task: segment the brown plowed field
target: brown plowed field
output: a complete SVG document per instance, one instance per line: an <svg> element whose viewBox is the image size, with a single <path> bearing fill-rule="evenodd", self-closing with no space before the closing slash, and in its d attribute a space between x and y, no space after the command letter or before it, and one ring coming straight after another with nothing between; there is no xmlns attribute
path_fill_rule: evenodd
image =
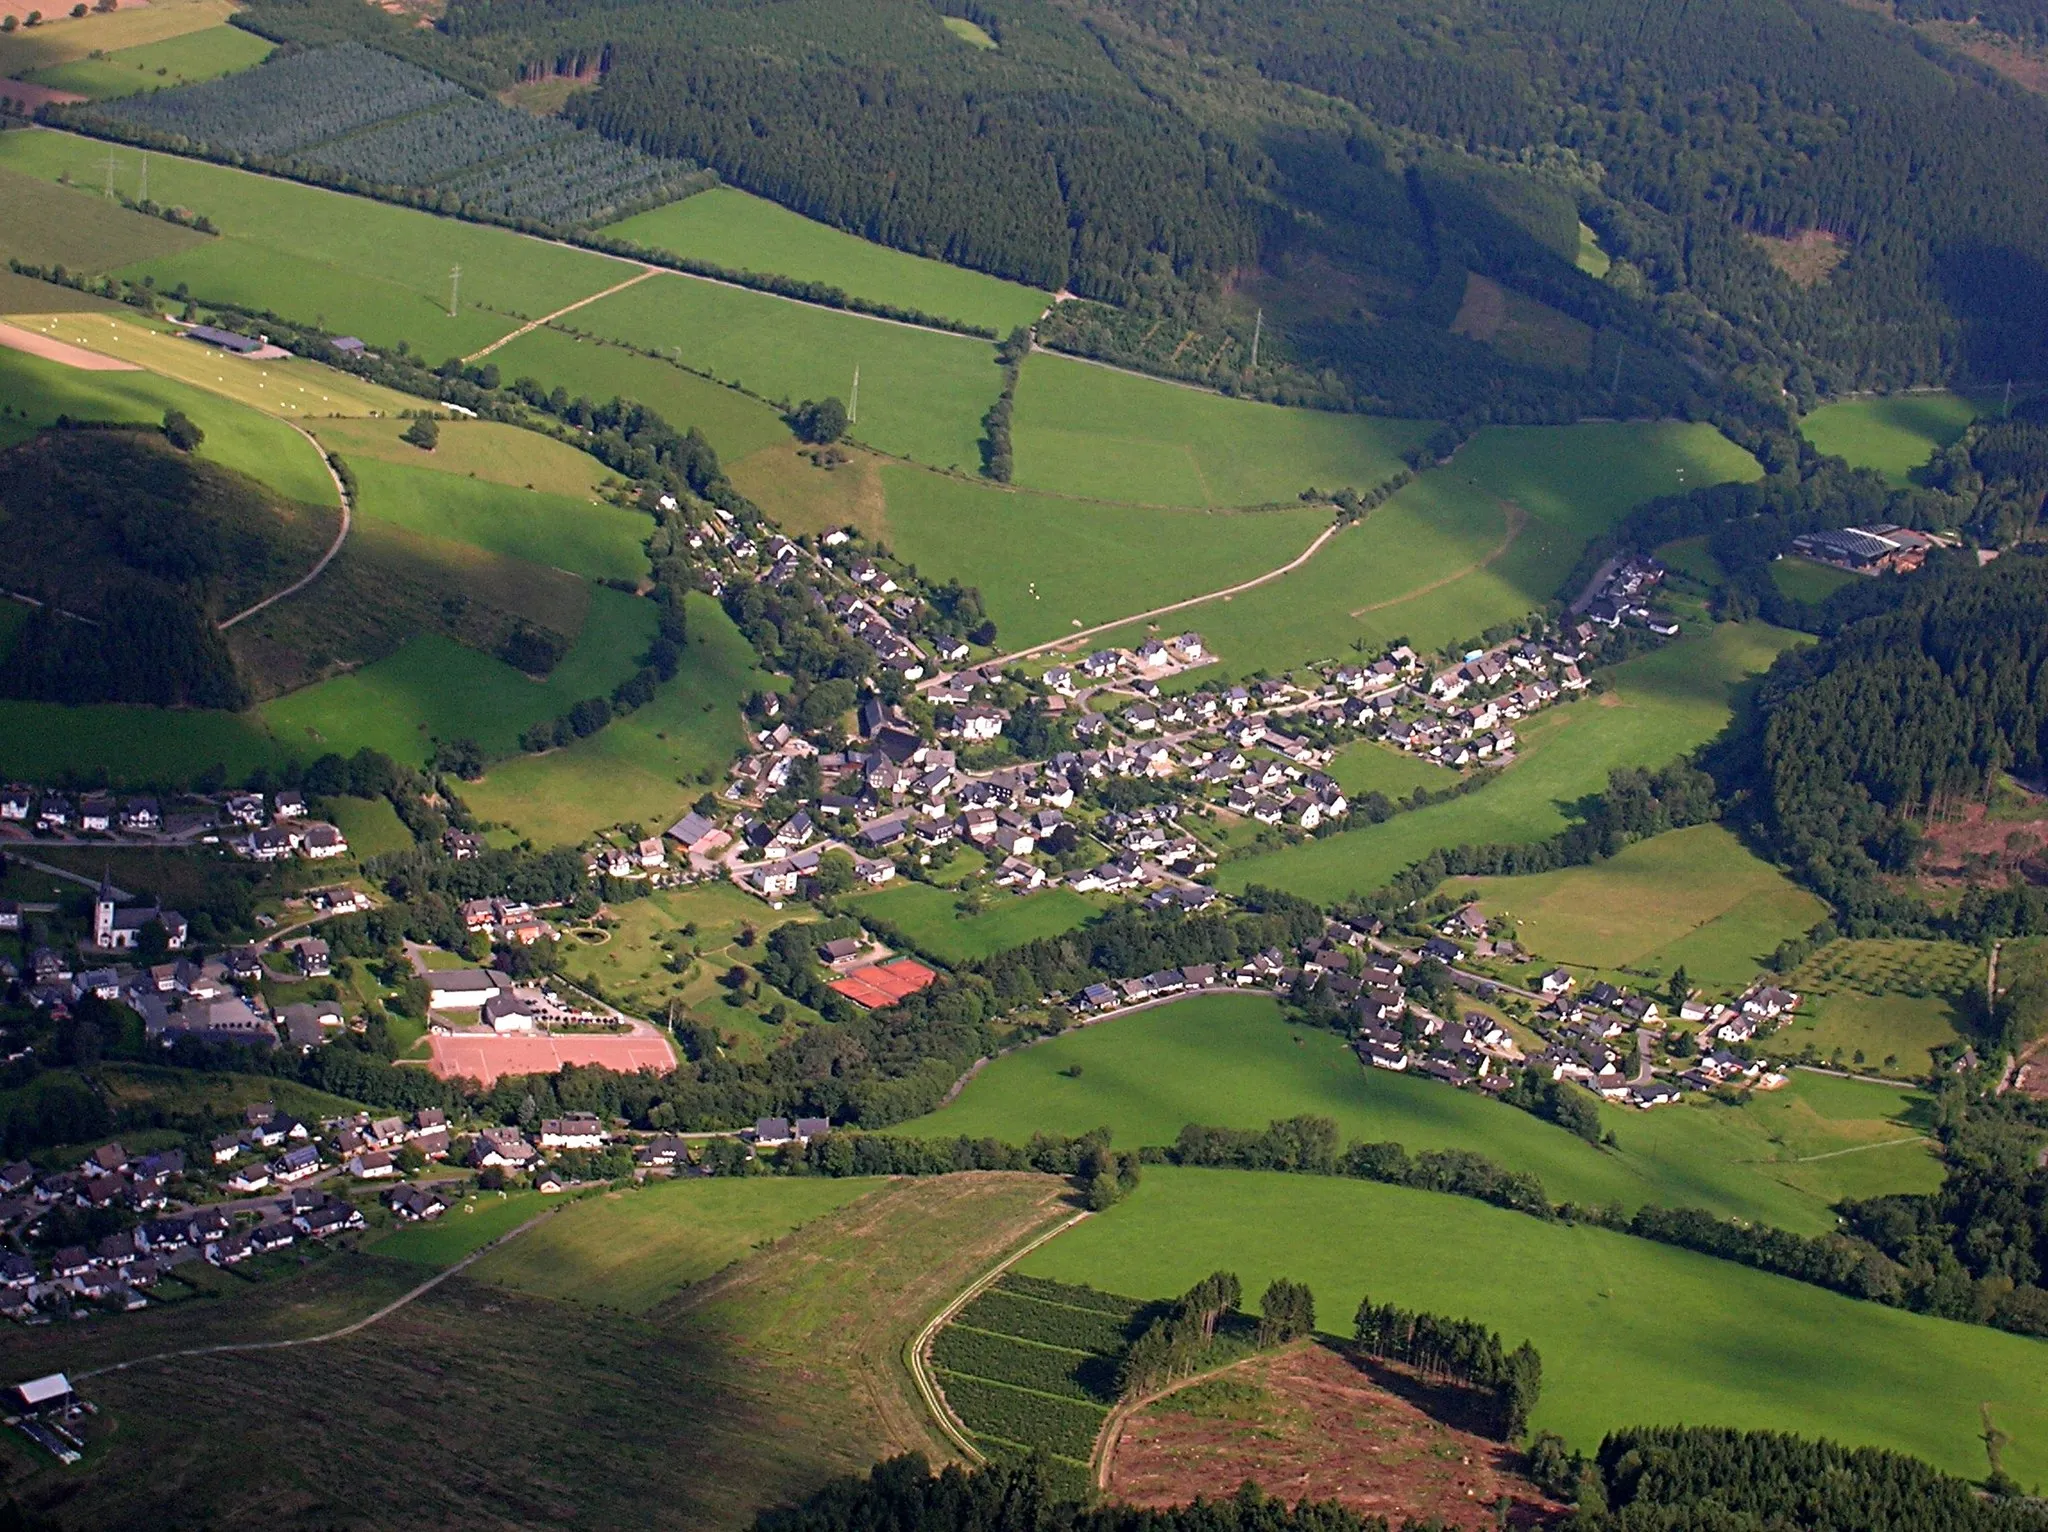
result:
<svg viewBox="0 0 2048 1532"><path fill-rule="evenodd" d="M1354 1361L1325 1346L1309 1346L1254 1360L1216 1378L1160 1399L1130 1416L1115 1447L1109 1487L1112 1496L1146 1508L1182 1504L1199 1495L1214 1499L1230 1496L1247 1480L1285 1501L1334 1499L1365 1515L1384 1516L1392 1524L1432 1517L1461 1532L1493 1532L1497 1502L1506 1494L1515 1527L1543 1526L1566 1513L1516 1472L1516 1451L1469 1428L1470 1394L1455 1388L1435 1388L1397 1370Z"/></svg>

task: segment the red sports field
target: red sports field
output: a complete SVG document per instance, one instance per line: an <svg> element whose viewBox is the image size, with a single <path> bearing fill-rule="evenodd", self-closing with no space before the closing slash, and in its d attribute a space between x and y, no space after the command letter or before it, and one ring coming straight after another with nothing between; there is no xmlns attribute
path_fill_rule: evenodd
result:
<svg viewBox="0 0 2048 1532"><path fill-rule="evenodd" d="M829 987L864 1007L872 1009L890 1006L933 983L939 977L933 970L912 959L906 958L854 970L830 983Z"/></svg>
<svg viewBox="0 0 2048 1532"><path fill-rule="evenodd" d="M531 1036L443 1035L430 1038L431 1072L443 1078L469 1077L487 1086L504 1075L555 1073L566 1065L598 1065L627 1074L645 1068L665 1073L673 1069L676 1061L668 1042L651 1031L626 1034Z"/></svg>

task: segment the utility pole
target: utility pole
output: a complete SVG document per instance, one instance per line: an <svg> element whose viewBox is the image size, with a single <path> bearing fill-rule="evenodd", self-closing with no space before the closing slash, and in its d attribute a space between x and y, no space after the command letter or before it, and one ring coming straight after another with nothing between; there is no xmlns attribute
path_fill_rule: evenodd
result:
<svg viewBox="0 0 2048 1532"><path fill-rule="evenodd" d="M107 199L112 200L115 194L114 189L115 157L111 150L107 156L104 195Z"/></svg>
<svg viewBox="0 0 2048 1532"><path fill-rule="evenodd" d="M453 265L451 269L451 295L448 313L451 318L456 317L459 304L459 280L461 273L460 265Z"/></svg>
<svg viewBox="0 0 2048 1532"><path fill-rule="evenodd" d="M848 421L849 425L857 423L858 394L859 382L859 367L857 364L854 370L851 391L851 396L848 409Z"/></svg>
<svg viewBox="0 0 2048 1532"><path fill-rule="evenodd" d="M1261 306L1256 312L1254 336L1251 351L1251 358L1250 365L1254 370L1258 365L1258 359L1262 330L1263 311Z"/></svg>

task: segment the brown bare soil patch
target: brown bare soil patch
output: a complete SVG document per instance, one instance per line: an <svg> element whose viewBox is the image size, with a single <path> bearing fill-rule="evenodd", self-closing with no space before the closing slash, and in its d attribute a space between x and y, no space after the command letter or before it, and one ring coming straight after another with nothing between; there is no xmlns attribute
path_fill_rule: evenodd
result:
<svg viewBox="0 0 2048 1532"><path fill-rule="evenodd" d="M1320 1344L1266 1356L1156 1401L1128 1418L1114 1451L1109 1486L1112 1496L1143 1507L1178 1506L1198 1496L1229 1497L1247 1480L1285 1501L1336 1499L1361 1514L1383 1516L1392 1523L1432 1517L1461 1532L1492 1532L1499 1499L1508 1497L1513 1527L1542 1526L1565 1513L1518 1473L1515 1450L1474 1430L1468 1390L1430 1386L1401 1370L1351 1358Z"/></svg>
<svg viewBox="0 0 2048 1532"><path fill-rule="evenodd" d="M1586 325L1548 306L1475 273L1469 273L1460 310L1450 326L1451 333L1489 344L1512 360L1531 365L1583 372L1590 364L1592 331Z"/></svg>
<svg viewBox="0 0 2048 1532"><path fill-rule="evenodd" d="M1783 237L1751 233L1749 237L1773 264L1796 285L1805 288L1815 286L1827 278L1848 252L1837 236L1827 231L1815 229Z"/></svg>
<svg viewBox="0 0 2048 1532"><path fill-rule="evenodd" d="M2029 91L2048 95L2048 54L1994 31L1968 23L1931 21L1914 24L1912 29L1951 48Z"/></svg>
<svg viewBox="0 0 2048 1532"><path fill-rule="evenodd" d="M31 113L45 105L60 105L73 104L88 99L82 95L29 81L14 79L0 79L0 101L9 101L17 112Z"/></svg>
<svg viewBox="0 0 2048 1532"><path fill-rule="evenodd" d="M2002 883L2015 871L2033 882L2048 882L2048 801L2041 801L2039 814L2013 813L1991 814L1984 803L1970 803L1935 818L1924 826L1927 844L1919 867L1922 880L1937 884L1991 881Z"/></svg>
<svg viewBox="0 0 2048 1532"><path fill-rule="evenodd" d="M141 369L135 364L117 358L99 354L54 338L0 322L0 346L85 371L136 371Z"/></svg>

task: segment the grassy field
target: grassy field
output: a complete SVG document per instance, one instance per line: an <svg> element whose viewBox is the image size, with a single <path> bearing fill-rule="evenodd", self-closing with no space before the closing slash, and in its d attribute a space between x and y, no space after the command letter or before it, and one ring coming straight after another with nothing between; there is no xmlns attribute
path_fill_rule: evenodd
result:
<svg viewBox="0 0 2048 1532"><path fill-rule="evenodd" d="M187 282L194 294L288 315L391 347L402 339L430 359L469 353L515 329L522 318L543 315L624 279L633 268L609 258L483 226L154 152L148 161L151 197L210 216L224 236L175 255L155 258L124 269L126 276L153 276L161 289ZM103 186L109 149L97 141L51 131L0 134L0 165L55 181L63 173L82 186ZM140 159L135 151L115 150L115 185L131 197L139 191ZM458 262L463 270L460 311L448 317L449 269Z"/></svg>
<svg viewBox="0 0 2048 1532"><path fill-rule="evenodd" d="M644 543L654 526L644 513L591 499L529 490L438 471L428 466L367 458L352 465L360 485L358 513L426 536L443 538L594 579L640 580L649 573ZM414 449L418 460L429 456Z"/></svg>
<svg viewBox="0 0 2048 1532"><path fill-rule="evenodd" d="M819 1217L840 1208L887 1183L870 1179L761 1178L659 1180L631 1193L609 1192L567 1208L530 1234L485 1257L474 1270L476 1280L542 1297L639 1315Z"/></svg>
<svg viewBox="0 0 2048 1532"><path fill-rule="evenodd" d="M1638 841L1604 863L1526 877L1451 880L1444 888L1460 895L1473 889L1488 913L1512 916L1517 940L1541 961L1613 975L1623 970L1662 975L1682 966L1696 984L1732 990L1748 985L1780 942L1803 934L1827 914L1827 906L1752 854L1735 835L1717 825L1704 825Z"/></svg>
<svg viewBox="0 0 2048 1532"><path fill-rule="evenodd" d="M1484 1321L1513 1344L1528 1337L1543 1355L1545 1388L1532 1423L1590 1452L1607 1430L1627 1424L1680 1422L1784 1430L1913 1452L1956 1474L1984 1474L1981 1405L2011 1437L2004 1463L2026 1483L2048 1472L2048 1398L2041 1342L1861 1302L1719 1261L1600 1230L1549 1225L1463 1199L1311 1177L1150 1167L1129 1201L1051 1242L1021 1263L1024 1273L1142 1296L1168 1297L1217 1267L1234 1269L1249 1292L1283 1275L1311 1284L1323 1324L1343 1332L1362 1295Z"/></svg>
<svg viewBox="0 0 2048 1532"><path fill-rule="evenodd" d="M1809 1132L1796 1149L1774 1143L1768 1122L1742 1107L1713 1103L1649 1114L1603 1107L1621 1149L1601 1150L1515 1108L1426 1080L1366 1068L1335 1033L1285 1023L1270 997L1203 997L1093 1026L1002 1057L984 1069L952 1104L899 1130L920 1136L984 1135L1021 1143L1036 1131L1076 1134L1107 1124L1122 1147L1169 1143L1190 1121L1248 1128L1302 1113L1332 1117L1345 1140L1399 1141L1412 1151L1450 1147L1471 1149L1540 1178L1553 1201L1694 1206L1816 1234L1834 1227L1825 1173L1858 1157L1798 1164L1823 1138L1828 1148L1856 1147L1877 1137L1913 1136L1896 1122L1908 1108L1897 1092L1871 1086L1864 1118ZM1925 1152L1881 1166L1895 1178L1894 1190L1926 1190L1931 1185Z"/></svg>
<svg viewBox="0 0 2048 1532"><path fill-rule="evenodd" d="M259 479L290 499L335 506L340 499L315 447L285 423L218 394L148 372L87 372L0 348L0 400L16 420L35 426L48 425L59 415L158 424L168 408L183 410L206 434L198 455Z"/></svg>
<svg viewBox="0 0 2048 1532"><path fill-rule="evenodd" d="M438 1268L447 1266L541 1214L561 1204L537 1191L517 1192L473 1192L435 1221L398 1227L374 1243L375 1254L385 1259Z"/></svg>
<svg viewBox="0 0 2048 1532"><path fill-rule="evenodd" d="M993 51L999 46L988 32L973 22L960 17L946 16L941 19L945 29L960 40L985 51Z"/></svg>
<svg viewBox="0 0 2048 1532"><path fill-rule="evenodd" d="M1793 599L1810 603L1818 603L1845 585L1855 582L1860 577L1847 571L1793 556L1786 556L1773 561L1770 571L1773 582L1782 593Z"/></svg>
<svg viewBox="0 0 2048 1532"><path fill-rule="evenodd" d="M1708 426L1666 423L1487 429L1466 445L1450 466L1429 472L1335 539L1301 570L1240 596L1177 614L1175 620L1201 631L1232 677L1349 657L1355 642L1379 649L1403 638L1421 650L1475 638L1489 626L1519 618L1555 597L1586 543L1639 501L1676 488L1757 476L1758 464ZM1089 642L1136 642L1136 628Z"/></svg>
<svg viewBox="0 0 2048 1532"><path fill-rule="evenodd" d="M1582 221L1578 227L1578 251L1576 261L1578 268L1597 279L1605 276L1611 265L1611 259L1600 245L1596 233Z"/></svg>
<svg viewBox="0 0 2048 1532"><path fill-rule="evenodd" d="M315 754L335 749L347 754L366 745L412 763L424 763L436 739L474 738L492 755L510 754L525 727L554 718L585 697L605 693L631 674L653 636L657 614L651 604L601 587L592 591L589 617L570 652L545 681L536 681L497 659L431 633L413 639L387 658L264 704L258 714L278 739Z"/></svg>
<svg viewBox="0 0 2048 1532"><path fill-rule="evenodd" d="M121 207L85 190L58 186L40 178L11 170L0 170L0 195L9 207L9 218L0 231L0 260L13 259L37 266L61 265L71 272L103 272L141 260L171 254L206 243L208 236ZM58 291L54 284L37 284L53 294Z"/></svg>
<svg viewBox="0 0 2048 1532"><path fill-rule="evenodd" d="M1911 471L1924 465L1933 451L1958 439L1989 400L1944 391L1842 401L1819 407L1801 421L1801 431L1820 453L1841 456L1852 466L1876 469L1897 485L1909 483Z"/></svg>
<svg viewBox="0 0 2048 1532"><path fill-rule="evenodd" d="M281 744L254 716L112 704L75 706L0 700L0 773L10 778L49 782L61 779L65 773L105 769L113 786L188 783L218 764L230 780L241 781L257 767L277 768L297 753Z"/></svg>
<svg viewBox="0 0 2048 1532"><path fill-rule="evenodd" d="M439 443L430 454L401 439L410 421L387 419L324 419L315 425L315 433L329 449L343 454L352 465L367 458L587 501L595 498L602 487L623 482L593 456L540 433L493 421L446 420L439 423Z"/></svg>
<svg viewBox="0 0 2048 1532"><path fill-rule="evenodd" d="M82 58L39 69L31 77L38 83L101 100L208 80L255 66L268 57L276 45L250 32L228 25L218 25L107 52L101 58Z"/></svg>
<svg viewBox="0 0 2048 1532"><path fill-rule="evenodd" d="M764 448L727 467L735 485L789 536L802 536L850 526L893 548L882 474L896 461L860 448L843 449L844 460L819 461L808 447L792 446L786 435L781 443Z"/></svg>
<svg viewBox="0 0 2048 1532"><path fill-rule="evenodd" d="M238 7L233 0L157 0L145 7L124 8L105 14L90 10L84 18L70 18L68 6L46 6L46 19L38 27L0 36L0 75L18 76L65 61L86 58L93 50L122 51L222 25Z"/></svg>
<svg viewBox="0 0 2048 1532"><path fill-rule="evenodd" d="M1928 1073L1932 1051L1968 1038L1969 991L1981 990L1985 976L1983 955L1974 948L1958 943L1892 939L1838 940L1809 957L1784 981L1804 998L1794 1020L1771 1038L1774 1046L1794 1053L1810 1043L1827 1057L1865 1072L1911 1078Z"/></svg>
<svg viewBox="0 0 2048 1532"><path fill-rule="evenodd" d="M1425 439L1429 423L1293 409L1227 398L1202 390L1135 376L1075 359L1040 353L1026 359L1016 394L1014 432L1017 484L1066 494L1152 505L1215 507L1293 501L1305 488L1371 487L1399 470L1401 452Z"/></svg>
<svg viewBox="0 0 2048 1532"><path fill-rule="evenodd" d="M1610 770L1624 765L1660 766L1716 736L1731 719L1744 683L1800 636L1761 624L1726 624L1614 667L1610 693L1546 711L1520 727L1521 757L1500 779L1471 794L1350 831L1261 856L1222 864L1217 884L1229 891L1264 882L1325 902L1375 888L1440 845L1537 840L1564 827L1566 806L1604 788Z"/></svg>
<svg viewBox="0 0 2048 1532"><path fill-rule="evenodd" d="M1458 780L1457 771L1375 741L1359 740L1338 751L1328 771L1352 797L1376 791L1398 801L1420 788L1441 790Z"/></svg>
<svg viewBox="0 0 2048 1532"><path fill-rule="evenodd" d="M993 894L985 911L965 917L957 911L958 895L952 890L900 879L888 887L854 900L859 909L900 927L918 947L947 962L969 961L1078 927L1098 913L1098 908L1080 895L1058 887L1027 895Z"/></svg>
<svg viewBox="0 0 2048 1532"><path fill-rule="evenodd" d="M588 738L539 756L522 756L497 764L482 781L465 786L464 799L481 816L506 823L543 845L579 842L596 830L617 823L642 820L654 831L670 823L707 787L714 784L745 742L739 703L750 691L772 689L774 680L758 668L755 652L712 598L694 593L687 604L688 646L681 670L647 705Z"/></svg>
<svg viewBox="0 0 2048 1532"><path fill-rule="evenodd" d="M989 328L1004 336L1014 327L1032 325L1053 301L1049 294L998 278L877 245L731 187L720 186L611 225L601 232L652 248L738 270L774 274L837 287L853 297Z"/></svg>
<svg viewBox="0 0 2048 1532"><path fill-rule="evenodd" d="M937 466L972 471L979 465L980 419L1002 388L992 346L984 342L801 305L763 294L666 274L643 282L569 315L563 323L575 331L675 353L683 363L770 401L796 403L805 398L837 397L851 404L855 370L862 379L856 419L847 434L886 452Z"/></svg>
<svg viewBox="0 0 2048 1532"><path fill-rule="evenodd" d="M922 570L980 588L1004 649L1032 645L1072 631L1223 587L1278 566L1300 553L1328 523L1328 512L1305 507L1251 513L1168 510L1106 505L1000 490L906 467L883 468L888 546Z"/></svg>
<svg viewBox="0 0 2048 1532"><path fill-rule="evenodd" d="M379 855L413 849L415 842L388 799L381 797L370 799L343 796L328 801L331 819L347 838L351 854L359 860Z"/></svg>
<svg viewBox="0 0 2048 1532"><path fill-rule="evenodd" d="M603 401L619 395L644 403L681 431L697 427L728 465L772 445L790 443L791 435L774 410L742 393L669 364L612 346L601 345L550 329L536 330L491 355L504 377L535 376L575 394Z"/></svg>

